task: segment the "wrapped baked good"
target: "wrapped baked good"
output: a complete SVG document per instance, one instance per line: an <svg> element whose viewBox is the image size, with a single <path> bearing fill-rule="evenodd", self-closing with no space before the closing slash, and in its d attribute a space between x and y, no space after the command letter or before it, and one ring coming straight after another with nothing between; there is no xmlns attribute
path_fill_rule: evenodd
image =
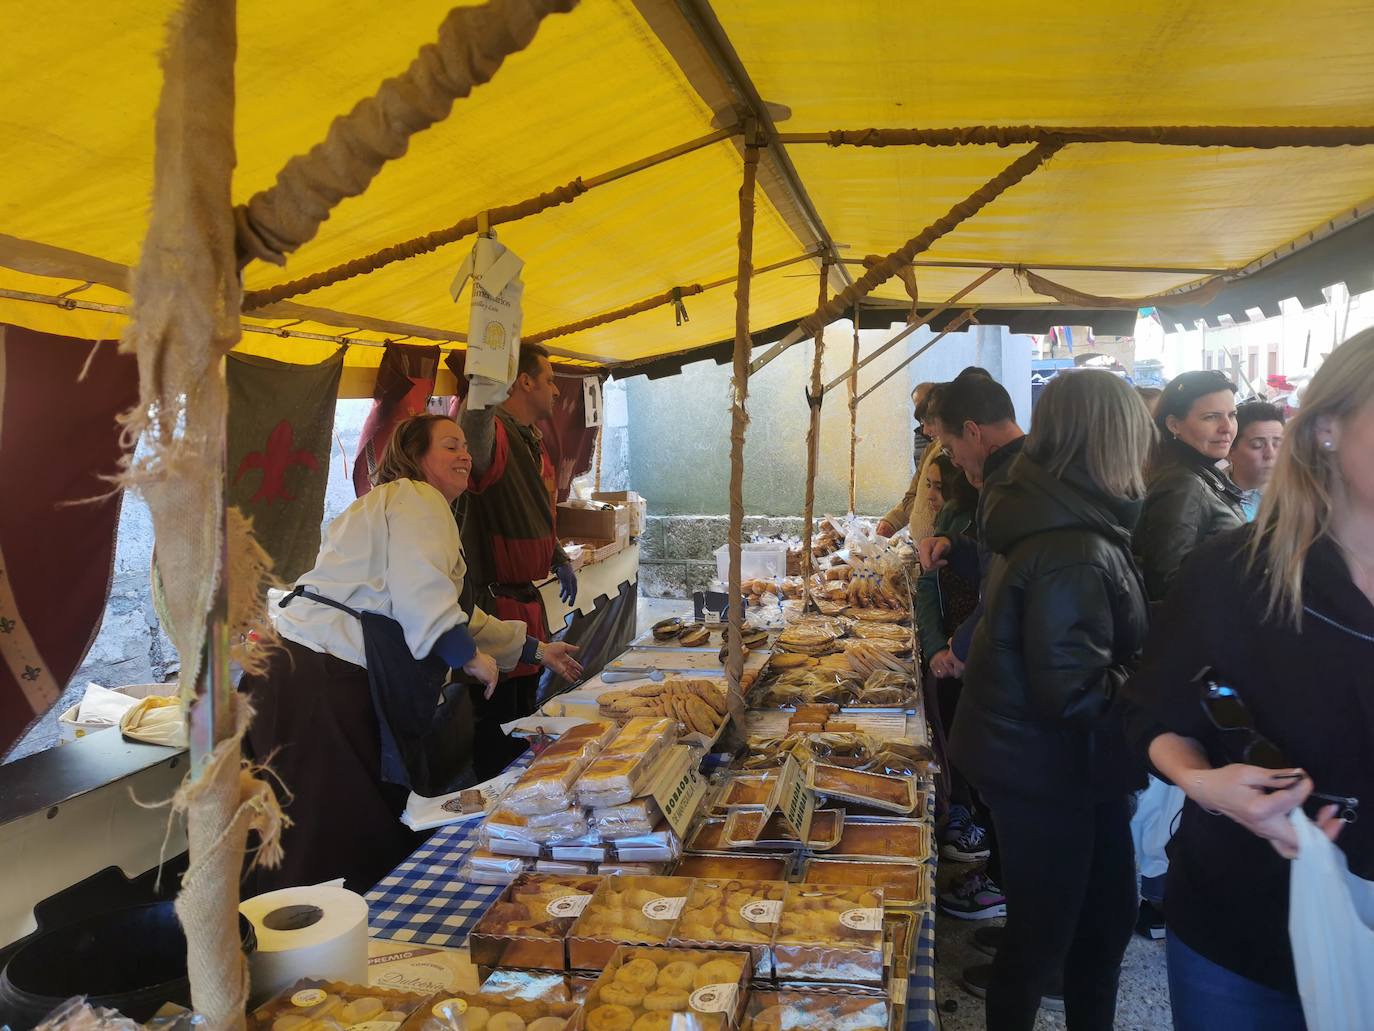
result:
<svg viewBox="0 0 1374 1031"><path fill-rule="evenodd" d="M534 859L501 855L482 848L475 848L470 852L458 871L459 879L473 883L492 885L503 885L508 884L532 865Z"/></svg>
<svg viewBox="0 0 1374 1031"><path fill-rule="evenodd" d="M654 762L662 752L677 740L677 724L671 720L648 717L636 717L627 722L598 758L591 763L576 782L576 795L579 805L591 808L607 808L628 803L645 787Z"/></svg>
<svg viewBox="0 0 1374 1031"><path fill-rule="evenodd" d="M881 998L812 993L787 990L774 992L752 992L741 1031L885 1031L889 1026L888 1004Z"/></svg>
<svg viewBox="0 0 1374 1031"><path fill-rule="evenodd" d="M666 822L661 822L651 833L620 838L611 843L615 856L619 861L660 863L677 859L681 852L681 840Z"/></svg>
<svg viewBox="0 0 1374 1031"><path fill-rule="evenodd" d="M569 808L536 816L521 816L510 810L503 803L487 817L479 834L479 840L490 847L493 842L502 841L530 842L542 845L557 843L585 836L589 830L584 813L580 809Z"/></svg>
<svg viewBox="0 0 1374 1031"><path fill-rule="evenodd" d="M479 920L468 938L472 962L481 967L498 967L559 971L566 968L564 940L569 930L590 902L600 883L600 877L554 876L524 874L519 876Z"/></svg>
<svg viewBox="0 0 1374 1031"><path fill-rule="evenodd" d="M749 959L746 953L679 949L620 948L611 958L584 1003L583 1024L585 1031L670 1031L678 1014L694 1018L687 1026L707 1031L722 1031L735 1025L742 1008L749 981Z"/></svg>
<svg viewBox="0 0 1374 1031"><path fill-rule="evenodd" d="M747 949L752 957L755 976L772 977L771 945L782 910L785 886L781 881L722 878L698 878L693 882L688 901L670 944L685 947Z"/></svg>
<svg viewBox="0 0 1374 1031"><path fill-rule="evenodd" d="M918 791L913 779L865 772L816 762L808 770L808 786L818 793L837 799L854 802L885 811L905 815L915 811L918 801Z"/></svg>
<svg viewBox="0 0 1374 1031"><path fill-rule="evenodd" d="M555 812L570 806L572 787L583 770L615 734L615 724L585 723L572 727L539 754L502 799L502 805L516 815L529 816Z"/></svg>
<svg viewBox="0 0 1374 1031"><path fill-rule="evenodd" d="M929 907L931 902L929 890L929 869L924 865L825 858L808 860L803 876L803 883L861 885L882 889L885 905L895 908Z"/></svg>
<svg viewBox="0 0 1374 1031"><path fill-rule="evenodd" d="M683 855L674 872L674 876L701 878L781 881L786 879L792 863L792 857L785 855L752 855L733 853L700 853Z"/></svg>
<svg viewBox="0 0 1374 1031"><path fill-rule="evenodd" d="M779 982L794 981L882 986L883 981L883 890L848 885L788 884L773 950L776 975Z"/></svg>
<svg viewBox="0 0 1374 1031"><path fill-rule="evenodd" d="M345 1028L370 1022L396 1027L425 1002L425 996L373 987L305 978L254 1010L247 1020L248 1031L310 1031L314 1029Z"/></svg>
<svg viewBox="0 0 1374 1031"><path fill-rule="evenodd" d="M687 878L612 876L604 879L594 896L568 934L568 953L571 968L581 970L600 970L608 962L618 946L623 944L660 945L668 941L680 915L692 882Z"/></svg>
<svg viewBox="0 0 1374 1031"><path fill-rule="evenodd" d="M729 774L722 783L713 803L713 813L722 814L738 809L768 810L776 808L778 796L782 786L780 774L774 771L747 773L736 772Z"/></svg>
<svg viewBox="0 0 1374 1031"><path fill-rule="evenodd" d="M479 994L513 1000L544 1002L577 1002L569 984L569 979L565 974L543 971L516 969L498 969L491 972L481 984Z"/></svg>
<svg viewBox="0 0 1374 1031"><path fill-rule="evenodd" d="M932 854L929 826L918 820L898 820L879 817L851 817L846 819L838 842L827 857L867 859L881 861L920 863L928 861Z"/></svg>
<svg viewBox="0 0 1374 1031"><path fill-rule="evenodd" d="M621 805L591 810L588 819L589 825L603 838L609 840L652 833L662 819L662 813L658 804L652 797L642 797Z"/></svg>
<svg viewBox="0 0 1374 1031"><path fill-rule="evenodd" d="M441 993L426 1000L403 1024L401 1031L564 1031L578 1007L570 1001L547 1001L516 998L481 993L446 995Z"/></svg>
<svg viewBox="0 0 1374 1031"><path fill-rule="evenodd" d="M728 817L719 838L720 847L728 849L751 848L799 850L804 847L812 851L825 851L834 847L840 836L845 815L840 809L823 809L814 811L806 842L801 842L781 812L775 812L764 822L761 812L746 810L736 811Z"/></svg>

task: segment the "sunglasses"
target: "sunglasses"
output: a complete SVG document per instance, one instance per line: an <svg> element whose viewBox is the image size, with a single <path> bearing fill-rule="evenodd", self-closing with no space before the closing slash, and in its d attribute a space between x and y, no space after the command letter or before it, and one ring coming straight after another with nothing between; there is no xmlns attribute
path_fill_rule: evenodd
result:
<svg viewBox="0 0 1374 1031"><path fill-rule="evenodd" d="M1250 712L1235 689L1219 681L1211 668L1204 668L1194 679L1200 686L1202 707L1210 723L1221 732L1242 735L1244 743L1240 754L1243 762L1268 769L1291 769L1295 766L1278 746L1258 732ZM1339 808L1339 818L1346 823L1354 823L1358 817L1359 798L1312 791L1309 798L1336 804ZM1303 774L1294 774L1291 779L1299 779Z"/></svg>

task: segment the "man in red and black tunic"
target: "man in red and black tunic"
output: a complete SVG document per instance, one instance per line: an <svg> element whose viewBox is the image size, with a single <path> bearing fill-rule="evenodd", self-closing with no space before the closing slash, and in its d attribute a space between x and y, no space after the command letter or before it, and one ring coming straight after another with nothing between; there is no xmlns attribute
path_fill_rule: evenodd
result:
<svg viewBox="0 0 1374 1031"><path fill-rule="evenodd" d="M570 605L576 598L577 582L571 563L558 542L555 530L557 486L555 471L535 423L551 416L559 394L547 351L537 345L522 345L516 379L505 402L479 411L461 410L460 419L474 463L469 489L456 503L468 569L465 589L473 603L499 618L524 620L529 634L545 642L550 636L542 603L534 585L553 572L559 578L561 597ZM475 756L476 774L483 780L498 773L525 745L503 736L498 725L535 711L541 667L523 664L506 675L491 699L483 698L480 689L471 693L476 711Z"/></svg>

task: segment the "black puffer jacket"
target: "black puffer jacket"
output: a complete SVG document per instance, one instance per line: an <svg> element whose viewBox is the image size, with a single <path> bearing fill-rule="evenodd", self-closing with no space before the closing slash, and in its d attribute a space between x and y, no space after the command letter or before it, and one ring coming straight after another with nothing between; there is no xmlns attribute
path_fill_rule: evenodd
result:
<svg viewBox="0 0 1374 1031"><path fill-rule="evenodd" d="M1216 468L1215 461L1186 444L1172 439L1161 442L1160 452L1149 475L1147 495L1133 539L1133 548L1145 580L1147 595L1151 602L1163 601L1184 558L1203 541L1219 533L1239 527L1246 522L1241 489Z"/></svg>
<svg viewBox="0 0 1374 1031"><path fill-rule="evenodd" d="M1128 755L1114 699L1144 640L1148 617L1143 585L1130 551L1130 530L1140 504L1102 496L1079 469L1055 478L1024 453L1015 460L1008 479L985 494L984 541L995 554L984 590L984 616L975 634L964 677L964 689L950 740L951 760L976 787L1063 801L1093 801L1123 794L1144 785L1143 764Z"/></svg>

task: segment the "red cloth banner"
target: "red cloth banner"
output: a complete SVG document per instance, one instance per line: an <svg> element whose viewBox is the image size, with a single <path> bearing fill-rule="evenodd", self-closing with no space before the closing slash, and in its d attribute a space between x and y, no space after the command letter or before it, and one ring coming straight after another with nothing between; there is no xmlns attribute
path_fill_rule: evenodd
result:
<svg viewBox="0 0 1374 1031"><path fill-rule="evenodd" d="M373 476L397 424L409 417L425 412L435 384L440 353L440 347L388 343L378 373L374 394L374 405L363 426L353 468L353 479L356 496L360 497L371 489Z"/></svg>
<svg viewBox="0 0 1374 1031"><path fill-rule="evenodd" d="M120 431L115 418L137 402L137 368L134 356L117 354L115 340L96 342L56 336L0 324L0 477L5 501L0 506L0 755L7 751L35 719L50 708L82 662L100 627L111 580L122 492L114 492L107 478L118 472Z"/></svg>

